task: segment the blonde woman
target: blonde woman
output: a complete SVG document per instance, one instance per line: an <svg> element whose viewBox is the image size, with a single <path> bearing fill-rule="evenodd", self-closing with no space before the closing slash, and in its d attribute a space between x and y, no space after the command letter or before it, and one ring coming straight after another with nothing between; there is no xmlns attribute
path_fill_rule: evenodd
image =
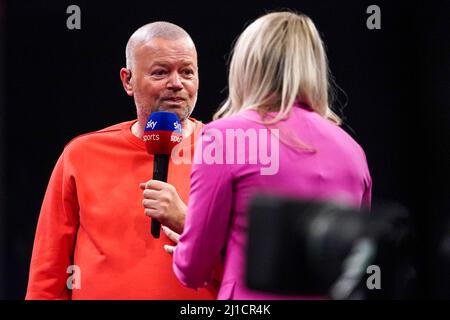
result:
<svg viewBox="0 0 450 320"><path fill-rule="evenodd" d="M229 97L215 115L215 120L205 127L198 147L195 152L195 160L192 170L189 203L185 227L174 253L173 268L179 280L185 285L192 288L202 287L210 281L215 266L223 260L223 279L217 299L271 299L288 297L265 294L249 290L245 285L246 206L256 192L268 192L305 198L341 201L356 207L369 206L371 197L371 179L363 149L339 127L340 119L331 111L329 103L329 75L327 60L322 41L314 24L307 16L290 12L277 12L264 15L248 26L237 40L233 51L229 73ZM268 159L273 161L269 169Z"/></svg>

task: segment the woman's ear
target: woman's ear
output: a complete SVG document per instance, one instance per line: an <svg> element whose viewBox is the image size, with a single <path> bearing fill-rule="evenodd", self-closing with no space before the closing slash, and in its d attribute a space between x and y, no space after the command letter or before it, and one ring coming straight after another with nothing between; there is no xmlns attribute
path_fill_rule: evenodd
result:
<svg viewBox="0 0 450 320"><path fill-rule="evenodd" d="M121 68L120 72L120 76L124 89L129 96L133 96L134 90L133 92L133 87L131 82L131 78L132 74L131 75L131 70L126 68Z"/></svg>

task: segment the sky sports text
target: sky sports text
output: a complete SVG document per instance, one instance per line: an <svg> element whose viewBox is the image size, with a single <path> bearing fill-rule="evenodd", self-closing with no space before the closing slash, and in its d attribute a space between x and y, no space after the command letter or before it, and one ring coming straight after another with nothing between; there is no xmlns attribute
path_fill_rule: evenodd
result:
<svg viewBox="0 0 450 320"><path fill-rule="evenodd" d="M154 134L147 134L143 136L143 140L144 142L151 141L159 141L160 139L160 135L156 133L152 133ZM182 141L182 136L177 135L172 135L170 138L171 143L172 142L179 143Z"/></svg>

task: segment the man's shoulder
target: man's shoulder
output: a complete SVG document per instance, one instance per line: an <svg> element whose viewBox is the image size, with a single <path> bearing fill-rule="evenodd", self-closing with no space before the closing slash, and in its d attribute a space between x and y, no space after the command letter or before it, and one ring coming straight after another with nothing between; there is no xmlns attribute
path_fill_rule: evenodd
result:
<svg viewBox="0 0 450 320"><path fill-rule="evenodd" d="M199 135L201 131L205 125L200 121L194 118L190 117L187 119L193 124L193 128L194 136Z"/></svg>
<svg viewBox="0 0 450 320"><path fill-rule="evenodd" d="M187 119L195 124L195 126L199 126L202 127L205 125L202 122L192 117L190 117Z"/></svg>
<svg viewBox="0 0 450 320"><path fill-rule="evenodd" d="M125 128L130 127L135 120L131 120L112 125L99 130L94 131L82 134L77 136L71 140L66 144L65 148L72 147L82 144L95 142L93 141L97 140L101 140L111 138L118 135Z"/></svg>
<svg viewBox="0 0 450 320"><path fill-rule="evenodd" d="M127 121L115 124L104 128L90 133L93 134L110 132L119 131L123 129L125 127L131 126L132 123L136 121L137 120L129 120L131 121ZM86 134L91 134L89 133L88 133Z"/></svg>

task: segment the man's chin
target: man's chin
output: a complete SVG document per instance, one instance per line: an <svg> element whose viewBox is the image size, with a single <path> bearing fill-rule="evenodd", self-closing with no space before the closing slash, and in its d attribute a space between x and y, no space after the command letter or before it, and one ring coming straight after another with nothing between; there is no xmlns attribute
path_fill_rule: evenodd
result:
<svg viewBox="0 0 450 320"><path fill-rule="evenodd" d="M163 105L165 106L160 106L157 111L162 111L175 113L178 117L180 121L183 121L187 119L189 114L186 107L181 106L177 105Z"/></svg>

